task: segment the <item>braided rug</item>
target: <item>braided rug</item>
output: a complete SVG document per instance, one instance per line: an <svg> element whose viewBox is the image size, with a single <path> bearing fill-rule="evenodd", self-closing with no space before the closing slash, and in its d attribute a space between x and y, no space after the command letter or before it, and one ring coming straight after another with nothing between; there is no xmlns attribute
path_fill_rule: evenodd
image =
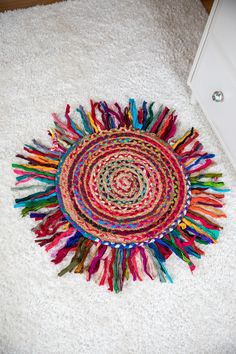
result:
<svg viewBox="0 0 236 354"><path fill-rule="evenodd" d="M59 275L69 272L84 273L88 281L92 278L100 285L108 284L108 289L118 292L124 287L125 279L142 280L146 274L152 279L158 276L162 282L172 279L165 266L166 261L173 253L189 265L192 272L195 267L190 257L201 257L204 253L197 244L216 243L221 226L213 220L225 216L221 209L224 195L223 182L219 181L220 173L206 173L206 169L212 165L214 156L203 151L203 147L198 139L199 133L193 128L179 139L175 139L177 117L174 111L162 105L154 114L153 103L149 105L144 101L141 107L137 108L135 101L131 98L128 106L123 109L116 103L109 107L106 102L91 102L91 112L86 112L82 106L77 109L82 125L77 123L69 116L70 108L68 104L65 113L66 122L62 122L57 115L53 114L55 128L49 130L53 145L47 147L34 140L32 145L25 145L24 150L29 153L27 157L18 153L17 157L26 160L27 164L12 164L17 176L17 185L26 182L32 183L26 188L38 188L42 190L16 200L15 207L23 207L22 212L23 217L28 214L39 223L33 230L38 243L52 253L54 263L60 263L69 253L73 255L71 262Z"/></svg>

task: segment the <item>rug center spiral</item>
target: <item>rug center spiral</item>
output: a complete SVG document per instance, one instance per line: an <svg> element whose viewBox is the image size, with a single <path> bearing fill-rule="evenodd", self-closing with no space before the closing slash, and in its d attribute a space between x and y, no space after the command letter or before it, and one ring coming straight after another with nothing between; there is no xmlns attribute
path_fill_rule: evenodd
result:
<svg viewBox="0 0 236 354"><path fill-rule="evenodd" d="M172 227L176 226L180 219L184 215L189 197L188 179L180 162L169 145L157 139L155 135L146 132L123 129L100 132L84 138L73 145L65 155L60 164L57 176L57 192L60 206L65 216L84 236L101 242L105 244L120 245L131 247L135 244L152 241L157 238L163 237Z"/></svg>
<svg viewBox="0 0 236 354"><path fill-rule="evenodd" d="M138 185L139 187L137 178L133 174L126 171L123 173L121 172L113 181L113 185L118 194L126 193L128 196L134 187L137 185Z"/></svg>

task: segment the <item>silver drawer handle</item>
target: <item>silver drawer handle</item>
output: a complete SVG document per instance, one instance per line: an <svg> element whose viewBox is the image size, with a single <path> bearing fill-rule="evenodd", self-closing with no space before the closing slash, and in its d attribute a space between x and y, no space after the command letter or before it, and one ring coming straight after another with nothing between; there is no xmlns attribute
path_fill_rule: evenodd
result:
<svg viewBox="0 0 236 354"><path fill-rule="evenodd" d="M224 100L224 95L222 91L215 91L212 95L212 97L213 101L218 102L223 102Z"/></svg>

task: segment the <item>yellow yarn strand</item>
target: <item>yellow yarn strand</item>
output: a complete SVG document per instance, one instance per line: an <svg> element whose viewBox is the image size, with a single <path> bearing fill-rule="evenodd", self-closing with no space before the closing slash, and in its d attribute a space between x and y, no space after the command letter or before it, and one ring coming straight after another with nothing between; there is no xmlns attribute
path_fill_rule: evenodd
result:
<svg viewBox="0 0 236 354"><path fill-rule="evenodd" d="M176 141L174 145L172 145L173 150L174 149L183 141L185 141L183 140L191 134L191 131L188 131L183 137Z"/></svg>
<svg viewBox="0 0 236 354"><path fill-rule="evenodd" d="M90 113L91 112L87 112L87 116L89 117L89 120L91 124L94 129L94 130L97 134L99 131L99 130L94 121Z"/></svg>
<svg viewBox="0 0 236 354"><path fill-rule="evenodd" d="M196 225L192 223L188 220L185 218L183 218L183 220L184 224L185 224L193 228L198 232L202 234L203 234L209 238L214 242L212 243L216 243L218 242L207 233L202 230L201 228Z"/></svg>
<svg viewBox="0 0 236 354"><path fill-rule="evenodd" d="M132 122L132 115L130 109L128 112L128 117L131 122Z"/></svg>
<svg viewBox="0 0 236 354"><path fill-rule="evenodd" d="M192 165L190 164L196 160L195 156L194 158L187 160L189 161L184 163L184 164L187 168L189 165Z"/></svg>
<svg viewBox="0 0 236 354"><path fill-rule="evenodd" d="M48 164L58 166L59 162L60 161L52 160L49 158L47 158L40 156L32 154L32 159L36 162L43 163L47 165Z"/></svg>
<svg viewBox="0 0 236 354"><path fill-rule="evenodd" d="M54 173L58 170L52 167L48 167L39 165L37 165L21 164L21 166L29 168L33 168L39 170L37 171L48 172L46 171Z"/></svg>

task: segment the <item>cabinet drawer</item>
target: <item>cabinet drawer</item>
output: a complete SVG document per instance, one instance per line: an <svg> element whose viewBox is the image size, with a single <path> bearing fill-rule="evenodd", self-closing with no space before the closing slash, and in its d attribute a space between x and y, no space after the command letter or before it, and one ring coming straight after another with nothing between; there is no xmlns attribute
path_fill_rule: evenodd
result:
<svg viewBox="0 0 236 354"><path fill-rule="evenodd" d="M192 79L191 86L193 93L220 139L228 152L235 167L236 167L236 114L235 110L236 96L236 80L234 68L230 64L224 56L219 47L212 38L208 38L205 46L204 46ZM214 102L211 95L216 91L222 91L224 95L224 99L223 102Z"/></svg>
<svg viewBox="0 0 236 354"><path fill-rule="evenodd" d="M231 66L235 74L236 70L236 60L235 62L236 54L235 38L236 32L236 0L228 0L224 1L219 1L218 6L217 4L216 12L212 21L211 30L209 34L209 41L211 36L217 45L217 47L221 49L221 52L224 56L229 61Z"/></svg>

